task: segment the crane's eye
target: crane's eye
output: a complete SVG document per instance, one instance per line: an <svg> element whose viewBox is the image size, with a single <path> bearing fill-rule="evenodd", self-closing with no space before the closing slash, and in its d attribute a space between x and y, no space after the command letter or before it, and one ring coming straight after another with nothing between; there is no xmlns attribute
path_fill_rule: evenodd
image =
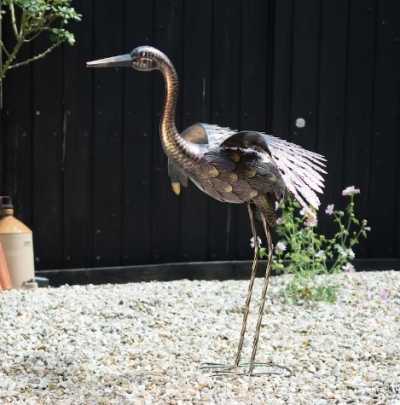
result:
<svg viewBox="0 0 400 405"><path fill-rule="evenodd" d="M147 71L155 69L155 63L153 59L147 52L141 52L137 54L137 56L132 58L132 65L135 69L143 71Z"/></svg>

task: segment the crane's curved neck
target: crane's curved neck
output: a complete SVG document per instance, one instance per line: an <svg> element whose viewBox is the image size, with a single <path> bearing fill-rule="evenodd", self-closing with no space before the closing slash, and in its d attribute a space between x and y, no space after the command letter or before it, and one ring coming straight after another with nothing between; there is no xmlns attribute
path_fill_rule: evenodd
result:
<svg viewBox="0 0 400 405"><path fill-rule="evenodd" d="M175 124L176 108L178 96L179 86L178 78L177 73L172 63L168 60L163 60L160 64L159 69L163 75L165 82L165 98L163 112L161 118L160 127L160 131L161 135L166 134L171 136L179 133Z"/></svg>
<svg viewBox="0 0 400 405"><path fill-rule="evenodd" d="M165 90L165 101L160 123L160 135L162 144L167 156L171 157L176 163L183 165L188 164L190 165L191 161L197 157L197 146L187 141L181 136L176 127L175 120L177 102L179 86L177 73L174 67L167 57L165 55L162 60L159 61L158 68L161 72L165 80L166 89Z"/></svg>

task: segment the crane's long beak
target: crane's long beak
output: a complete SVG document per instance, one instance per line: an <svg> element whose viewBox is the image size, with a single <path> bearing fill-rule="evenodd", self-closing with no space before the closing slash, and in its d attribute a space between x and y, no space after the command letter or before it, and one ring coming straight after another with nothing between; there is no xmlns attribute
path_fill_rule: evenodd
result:
<svg viewBox="0 0 400 405"><path fill-rule="evenodd" d="M93 67L97 68L98 67L131 67L132 60L130 54L126 54L124 55L116 56L98 60L87 62L87 67Z"/></svg>

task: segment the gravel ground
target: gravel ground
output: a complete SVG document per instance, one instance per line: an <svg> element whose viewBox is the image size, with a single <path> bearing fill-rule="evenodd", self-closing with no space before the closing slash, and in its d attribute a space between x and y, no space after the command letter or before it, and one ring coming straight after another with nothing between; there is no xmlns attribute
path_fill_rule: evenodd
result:
<svg viewBox="0 0 400 405"><path fill-rule="evenodd" d="M232 363L237 346L247 286L247 281L184 281L92 286L68 286L27 291L0 291L0 403L9 404L183 404L304 404L311 405L334 404L373 404L400 405L400 272L386 271L335 276L345 283L338 304L318 303L290 306L284 303L278 293L287 278L274 276L271 280L261 334L257 360L285 366L293 371L289 378L277 367L271 369L275 374L259 377L213 376L199 369L200 362L209 361ZM253 331L257 312L256 302L250 314L249 331ZM251 333L244 351L243 360L250 358ZM254 297L260 297L261 282L258 278ZM390 292L388 299L382 299L379 294L383 290Z"/></svg>

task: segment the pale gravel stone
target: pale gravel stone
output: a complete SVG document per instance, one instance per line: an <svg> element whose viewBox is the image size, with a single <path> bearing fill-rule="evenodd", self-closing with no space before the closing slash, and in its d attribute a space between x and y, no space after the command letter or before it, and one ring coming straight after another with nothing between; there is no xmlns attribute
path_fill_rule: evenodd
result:
<svg viewBox="0 0 400 405"><path fill-rule="evenodd" d="M198 368L202 361L232 362L236 351L248 281L183 281L93 286L72 286L24 291L1 291L0 296L0 404L131 404L135 405L240 404L305 404L309 405L354 404L400 405L400 272L386 271L336 276L345 284L338 304L310 303L299 306L287 306L277 292L288 280L287 276L271 278L257 360L290 367L294 375L286 378L278 368L271 369L279 374L260 377L212 377ZM253 337L250 333L242 359L248 361ZM249 332L254 330L257 311L255 303L249 321ZM381 301L378 294L382 289L389 292L389 300ZM260 297L261 280L257 280L253 298Z"/></svg>

